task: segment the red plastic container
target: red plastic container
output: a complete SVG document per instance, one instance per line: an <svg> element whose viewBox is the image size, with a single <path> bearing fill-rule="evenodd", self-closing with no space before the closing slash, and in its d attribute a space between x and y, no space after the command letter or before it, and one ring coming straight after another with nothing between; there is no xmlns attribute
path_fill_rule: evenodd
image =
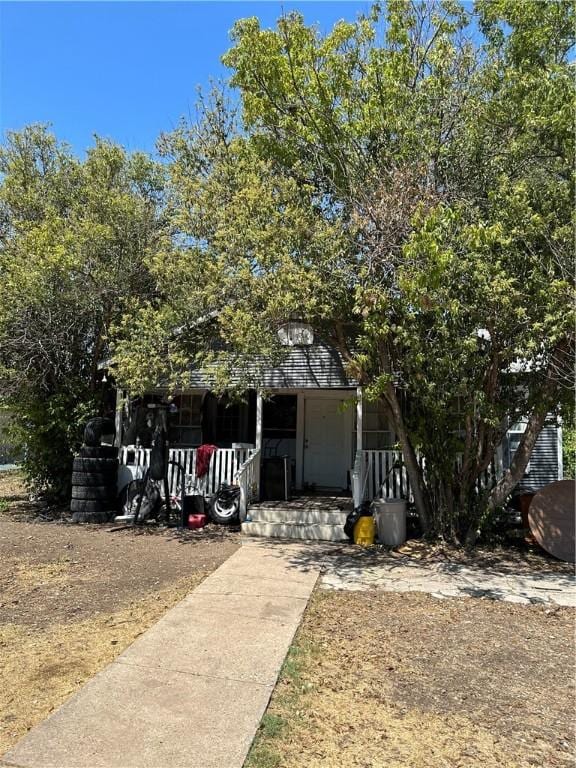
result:
<svg viewBox="0 0 576 768"><path fill-rule="evenodd" d="M198 529L202 528L206 525L207 521L207 516L204 514L190 514L188 517L188 529Z"/></svg>

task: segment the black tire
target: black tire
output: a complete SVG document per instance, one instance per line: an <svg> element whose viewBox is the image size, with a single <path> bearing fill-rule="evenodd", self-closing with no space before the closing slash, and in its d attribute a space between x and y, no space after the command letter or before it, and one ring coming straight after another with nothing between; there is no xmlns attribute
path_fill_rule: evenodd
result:
<svg viewBox="0 0 576 768"><path fill-rule="evenodd" d="M111 473L117 471L118 461L116 458L94 458L76 457L73 461L73 472L91 473Z"/></svg>
<svg viewBox="0 0 576 768"><path fill-rule="evenodd" d="M121 515L134 516L138 511L138 519L134 522L139 523L152 519L157 519L161 509L162 503L159 491L156 486L142 479L135 479L129 483L123 495L123 504L121 510Z"/></svg>
<svg viewBox="0 0 576 768"><path fill-rule="evenodd" d="M84 513L93 513L104 512L108 513L111 509L111 504L105 501L101 500L71 499L70 505L70 509L73 513L77 512Z"/></svg>
<svg viewBox="0 0 576 768"><path fill-rule="evenodd" d="M114 502L116 495L115 488L107 485L105 486L76 486L72 487L72 499L98 500Z"/></svg>
<svg viewBox="0 0 576 768"><path fill-rule="evenodd" d="M111 419L99 417L95 417L87 422L84 432L84 442L85 446L97 447L100 446L102 434L113 434L115 431L114 423Z"/></svg>
<svg viewBox="0 0 576 768"><path fill-rule="evenodd" d="M80 524L99 524L108 522L110 518L108 511L98 511L96 512L74 512L72 516L72 522Z"/></svg>
<svg viewBox="0 0 576 768"><path fill-rule="evenodd" d="M234 495L233 494L220 491L211 499L209 513L213 522L223 525L235 525L239 523L240 494Z"/></svg>
<svg viewBox="0 0 576 768"><path fill-rule="evenodd" d="M80 450L80 457L85 458L117 458L118 454L118 449L113 446L91 446L83 445Z"/></svg>
<svg viewBox="0 0 576 768"><path fill-rule="evenodd" d="M117 474L115 467L114 470L109 472L72 472L72 486L108 486L112 485L116 488Z"/></svg>
<svg viewBox="0 0 576 768"><path fill-rule="evenodd" d="M139 495L141 495L144 485L144 480L139 478L131 481L122 489L121 494L119 511L121 515L129 516L135 514Z"/></svg>

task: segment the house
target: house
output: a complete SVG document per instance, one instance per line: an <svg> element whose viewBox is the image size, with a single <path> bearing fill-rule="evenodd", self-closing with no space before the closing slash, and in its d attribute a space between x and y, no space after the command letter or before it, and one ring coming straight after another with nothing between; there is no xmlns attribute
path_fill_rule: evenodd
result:
<svg viewBox="0 0 576 768"><path fill-rule="evenodd" d="M259 390L249 389L241 402L216 397L200 371L191 370L189 387L175 396L169 426L171 457L182 465L187 476L195 476L196 447L206 442L219 446L201 491L211 496L223 481L241 485L243 518L248 512L252 519L242 524L248 532L302 538L343 539L342 525L349 509L363 499L378 496L410 498L410 489L389 417L381 403L363 401L362 390L347 374L340 354L304 323L288 323L280 330L281 340L289 351L278 367L269 367L261 377ZM561 476L560 430L547 426L539 440L525 480L543 486ZM126 480L147 463L146 430L143 421L139 434L124 435L121 459L128 469ZM510 433L491 471L498 472L508 465L517 432ZM160 389L145 396L143 405L164 399L168 391ZM286 490L298 497L298 501L282 502Z"/></svg>

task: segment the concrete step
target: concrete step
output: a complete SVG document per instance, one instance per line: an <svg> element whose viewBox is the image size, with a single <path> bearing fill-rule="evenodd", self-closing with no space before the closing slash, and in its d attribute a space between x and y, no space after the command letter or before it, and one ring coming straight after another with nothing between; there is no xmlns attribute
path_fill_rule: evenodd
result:
<svg viewBox="0 0 576 768"><path fill-rule="evenodd" d="M252 521L242 523L242 532L248 535L276 538L307 540L334 541L343 541L348 540L341 525L293 522L268 522Z"/></svg>
<svg viewBox="0 0 576 768"><path fill-rule="evenodd" d="M343 525L346 519L348 512L339 509L329 510L317 508L308 508L300 510L296 510L293 508L284 508L277 506L272 507L260 506L249 507L248 514L254 522L273 523L287 523L333 525Z"/></svg>

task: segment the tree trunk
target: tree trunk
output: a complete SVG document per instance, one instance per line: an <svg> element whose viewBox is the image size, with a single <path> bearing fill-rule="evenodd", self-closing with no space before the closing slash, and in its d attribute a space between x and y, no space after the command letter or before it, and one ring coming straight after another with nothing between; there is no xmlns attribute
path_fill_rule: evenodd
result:
<svg viewBox="0 0 576 768"><path fill-rule="evenodd" d="M545 423L546 413L533 414L523 435L514 456L510 467L491 492L488 503L488 514L501 506L523 476L536 442Z"/></svg>
<svg viewBox="0 0 576 768"><path fill-rule="evenodd" d="M423 533L428 533L430 526L430 511L422 474L415 452L408 436L401 409L394 386L390 384L387 389L385 397L391 410L395 428L402 449L403 457L414 498L414 502L418 513Z"/></svg>
<svg viewBox="0 0 576 768"><path fill-rule="evenodd" d="M545 423L547 415L554 402L554 394L556 390L556 382L553 374L550 370L539 394L539 403L534 408L529 418L526 430L523 434L510 466L491 492L485 509L482 518L487 519L494 513L496 509L502 506L509 495L522 478L532 454L535 445ZM466 546L473 546L481 532L477 522L471 525L466 535Z"/></svg>

